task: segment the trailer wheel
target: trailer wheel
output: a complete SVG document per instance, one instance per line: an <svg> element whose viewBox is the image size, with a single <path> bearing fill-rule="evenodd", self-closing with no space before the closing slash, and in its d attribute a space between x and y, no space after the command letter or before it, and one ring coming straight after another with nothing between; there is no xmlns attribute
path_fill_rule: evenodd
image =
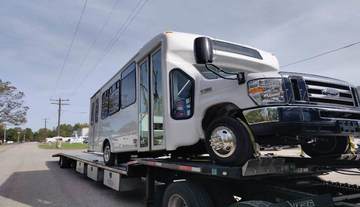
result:
<svg viewBox="0 0 360 207"><path fill-rule="evenodd" d="M184 182L176 182L171 184L166 188L163 199L163 207L213 207L213 203L209 195L205 190L204 188L196 184L191 183L186 181Z"/></svg>
<svg viewBox="0 0 360 207"><path fill-rule="evenodd" d="M302 149L305 153L311 157L330 156L337 157L346 152L349 146L349 138L345 136L330 136L326 137L320 137L315 140L316 141L304 143L301 145Z"/></svg>
<svg viewBox="0 0 360 207"><path fill-rule="evenodd" d="M59 160L59 164L60 168L69 168L71 163L69 159L63 156L60 156Z"/></svg>
<svg viewBox="0 0 360 207"><path fill-rule="evenodd" d="M115 154L111 152L111 147L109 142L105 142L104 144L103 151L103 158L105 165L109 166L113 166L115 162Z"/></svg>
<svg viewBox="0 0 360 207"><path fill-rule="evenodd" d="M253 157L253 148L251 142L250 135L247 129L241 122L234 118L230 117L220 117L212 122L209 126L206 131L206 137L205 142L207 150L211 157L214 161L220 164L229 165L241 165Z"/></svg>

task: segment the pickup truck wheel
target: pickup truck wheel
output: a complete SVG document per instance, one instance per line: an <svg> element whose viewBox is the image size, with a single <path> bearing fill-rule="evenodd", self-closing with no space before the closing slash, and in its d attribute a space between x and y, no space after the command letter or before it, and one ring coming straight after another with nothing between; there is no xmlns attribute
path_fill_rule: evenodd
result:
<svg viewBox="0 0 360 207"><path fill-rule="evenodd" d="M213 160L217 163L227 165L242 165L252 157L253 157L253 150L250 138L250 135L247 129L241 122L234 118L230 117L220 117L211 123L206 131L206 137L205 142L207 150Z"/></svg>
<svg viewBox="0 0 360 207"><path fill-rule="evenodd" d="M109 166L113 166L115 162L115 154L111 152L111 147L109 142L105 142L103 150L103 158L105 165Z"/></svg>
<svg viewBox="0 0 360 207"><path fill-rule="evenodd" d="M213 207L213 203L209 195L203 187L185 180L184 182L176 182L169 185L166 189L164 194L162 207Z"/></svg>
<svg viewBox="0 0 360 207"><path fill-rule="evenodd" d="M301 144L302 149L305 153L311 157L330 156L332 156L337 157L346 152L349 146L349 138L345 136L330 136L326 137L319 137L309 142Z"/></svg>

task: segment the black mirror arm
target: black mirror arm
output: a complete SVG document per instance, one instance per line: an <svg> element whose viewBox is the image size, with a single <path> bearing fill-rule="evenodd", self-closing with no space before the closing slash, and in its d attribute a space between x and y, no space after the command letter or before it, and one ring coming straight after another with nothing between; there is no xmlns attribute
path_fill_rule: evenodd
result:
<svg viewBox="0 0 360 207"><path fill-rule="evenodd" d="M240 85L245 83L246 81L245 77L245 73L243 72L239 72L235 75L237 76L238 84Z"/></svg>
<svg viewBox="0 0 360 207"><path fill-rule="evenodd" d="M219 67L213 64L205 64L206 69L207 69L216 75L224 79L228 80L237 80L239 85L243 84L243 82L244 84L246 80L245 77L245 73L243 72L231 72L225 71ZM226 74L232 75L236 75L236 79L235 78L231 78L223 76L220 74L216 72L207 66L210 65L214 67L218 70Z"/></svg>

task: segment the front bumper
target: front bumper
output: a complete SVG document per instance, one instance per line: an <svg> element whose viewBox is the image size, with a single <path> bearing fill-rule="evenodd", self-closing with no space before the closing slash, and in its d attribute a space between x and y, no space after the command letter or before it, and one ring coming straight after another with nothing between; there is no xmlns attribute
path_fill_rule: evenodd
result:
<svg viewBox="0 0 360 207"><path fill-rule="evenodd" d="M319 107L291 106L273 106L269 107L264 107L246 110L242 111L246 120L256 137L303 137L326 136L336 136L340 135L344 136L353 135L357 136L360 135L360 111L354 110Z"/></svg>

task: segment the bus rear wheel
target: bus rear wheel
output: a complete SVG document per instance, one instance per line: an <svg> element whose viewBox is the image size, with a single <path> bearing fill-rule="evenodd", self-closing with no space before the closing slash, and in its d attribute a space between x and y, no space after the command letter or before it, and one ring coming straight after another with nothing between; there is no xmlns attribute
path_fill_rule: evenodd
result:
<svg viewBox="0 0 360 207"><path fill-rule="evenodd" d="M109 166L113 166L115 163L115 154L111 152L111 147L109 142L105 142L104 144L103 151L103 158L105 165Z"/></svg>

